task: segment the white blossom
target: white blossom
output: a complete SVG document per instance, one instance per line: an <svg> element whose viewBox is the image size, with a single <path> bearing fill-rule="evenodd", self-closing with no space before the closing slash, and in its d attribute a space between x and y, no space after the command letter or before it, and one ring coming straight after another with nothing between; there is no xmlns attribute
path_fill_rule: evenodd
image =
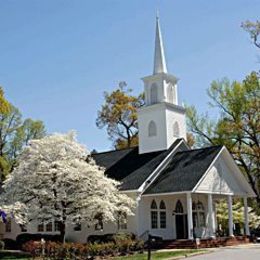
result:
<svg viewBox="0 0 260 260"><path fill-rule="evenodd" d="M8 212L12 212L17 222L21 224L32 220L36 220L46 222L50 220L56 220L65 223L74 223L80 220L85 222L89 225L95 224L97 214L102 216L103 222L114 221L117 219L118 212L124 212L129 215L133 214L134 201L128 196L119 192L118 187L119 183L109 178L104 175L104 169L96 165L90 154L85 147L75 141L75 134L71 132L68 134L56 134L45 137L39 140L32 140L29 145L25 148L19 159L18 167L10 174L4 183L4 192L1 196L2 203L6 205L2 207Z"/></svg>

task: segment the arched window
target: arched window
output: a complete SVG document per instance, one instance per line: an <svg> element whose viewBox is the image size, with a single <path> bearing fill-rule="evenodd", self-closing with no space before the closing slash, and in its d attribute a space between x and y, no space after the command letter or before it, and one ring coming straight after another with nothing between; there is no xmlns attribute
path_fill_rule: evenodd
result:
<svg viewBox="0 0 260 260"><path fill-rule="evenodd" d="M174 97L174 90L172 85L170 83L167 88L167 98L169 103L174 103L174 99L173 101Z"/></svg>
<svg viewBox="0 0 260 260"><path fill-rule="evenodd" d="M205 227L205 209L203 203L200 201L196 202L198 203L193 202L192 211L193 209L193 224L194 228Z"/></svg>
<svg viewBox="0 0 260 260"><path fill-rule="evenodd" d="M157 205L154 199L151 204L151 209L156 209L157 211Z"/></svg>
<svg viewBox="0 0 260 260"><path fill-rule="evenodd" d="M184 212L183 207L183 206L180 200L178 200L176 204L175 211L175 213L183 213Z"/></svg>
<svg viewBox="0 0 260 260"><path fill-rule="evenodd" d="M159 206L160 210L160 227L161 229L165 229L166 227L166 206L164 201L162 200L160 203L160 208Z"/></svg>
<svg viewBox="0 0 260 260"><path fill-rule="evenodd" d="M158 135L157 134L157 129L156 125L154 121L150 121L149 125L148 126L148 136L150 137Z"/></svg>
<svg viewBox="0 0 260 260"><path fill-rule="evenodd" d="M158 227L158 210L157 205L154 199L151 204L151 228L153 229L157 229Z"/></svg>
<svg viewBox="0 0 260 260"><path fill-rule="evenodd" d="M166 210L166 207L164 202L163 199L160 203L160 210Z"/></svg>
<svg viewBox="0 0 260 260"><path fill-rule="evenodd" d="M173 126L173 136L175 137L179 137L180 133L179 126L178 122L175 122Z"/></svg>
<svg viewBox="0 0 260 260"><path fill-rule="evenodd" d="M150 94L150 100L151 104L153 104L157 103L158 95L157 90L157 86L154 82L151 87Z"/></svg>

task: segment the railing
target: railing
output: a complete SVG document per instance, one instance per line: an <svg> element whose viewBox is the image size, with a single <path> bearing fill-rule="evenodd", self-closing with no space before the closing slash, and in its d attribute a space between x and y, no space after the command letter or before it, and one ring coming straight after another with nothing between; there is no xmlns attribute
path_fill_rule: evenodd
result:
<svg viewBox="0 0 260 260"><path fill-rule="evenodd" d="M144 241L147 241L149 237L149 230L147 230L139 236L139 240L140 239Z"/></svg>

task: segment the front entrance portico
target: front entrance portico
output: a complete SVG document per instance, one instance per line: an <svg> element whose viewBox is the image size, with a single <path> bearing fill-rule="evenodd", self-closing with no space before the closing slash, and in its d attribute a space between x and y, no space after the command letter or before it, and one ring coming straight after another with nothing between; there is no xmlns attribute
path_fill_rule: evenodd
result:
<svg viewBox="0 0 260 260"><path fill-rule="evenodd" d="M216 238L217 225L215 203L217 200L225 198L228 204L229 223L228 221L229 236L233 237L233 226L234 228L232 206L233 196L229 195L223 195L208 193L210 194L194 193L189 192L185 193L181 193L169 195L146 196L142 196L143 205L146 205L140 215L143 219L139 234L149 231L151 235L162 237L164 240L185 239L192 240L196 238ZM245 234L249 235L247 204L247 200L244 196L244 201L245 209L244 213L245 219Z"/></svg>

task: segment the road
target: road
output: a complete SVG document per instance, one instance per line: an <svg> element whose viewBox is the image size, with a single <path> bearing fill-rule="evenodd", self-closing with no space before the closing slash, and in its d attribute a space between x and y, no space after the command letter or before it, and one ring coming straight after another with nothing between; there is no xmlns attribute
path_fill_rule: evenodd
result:
<svg viewBox="0 0 260 260"><path fill-rule="evenodd" d="M184 259L195 260L256 260L260 259L260 244L253 244L255 245L250 245L234 247L228 247L214 250L214 251L208 254L195 256L186 258Z"/></svg>

